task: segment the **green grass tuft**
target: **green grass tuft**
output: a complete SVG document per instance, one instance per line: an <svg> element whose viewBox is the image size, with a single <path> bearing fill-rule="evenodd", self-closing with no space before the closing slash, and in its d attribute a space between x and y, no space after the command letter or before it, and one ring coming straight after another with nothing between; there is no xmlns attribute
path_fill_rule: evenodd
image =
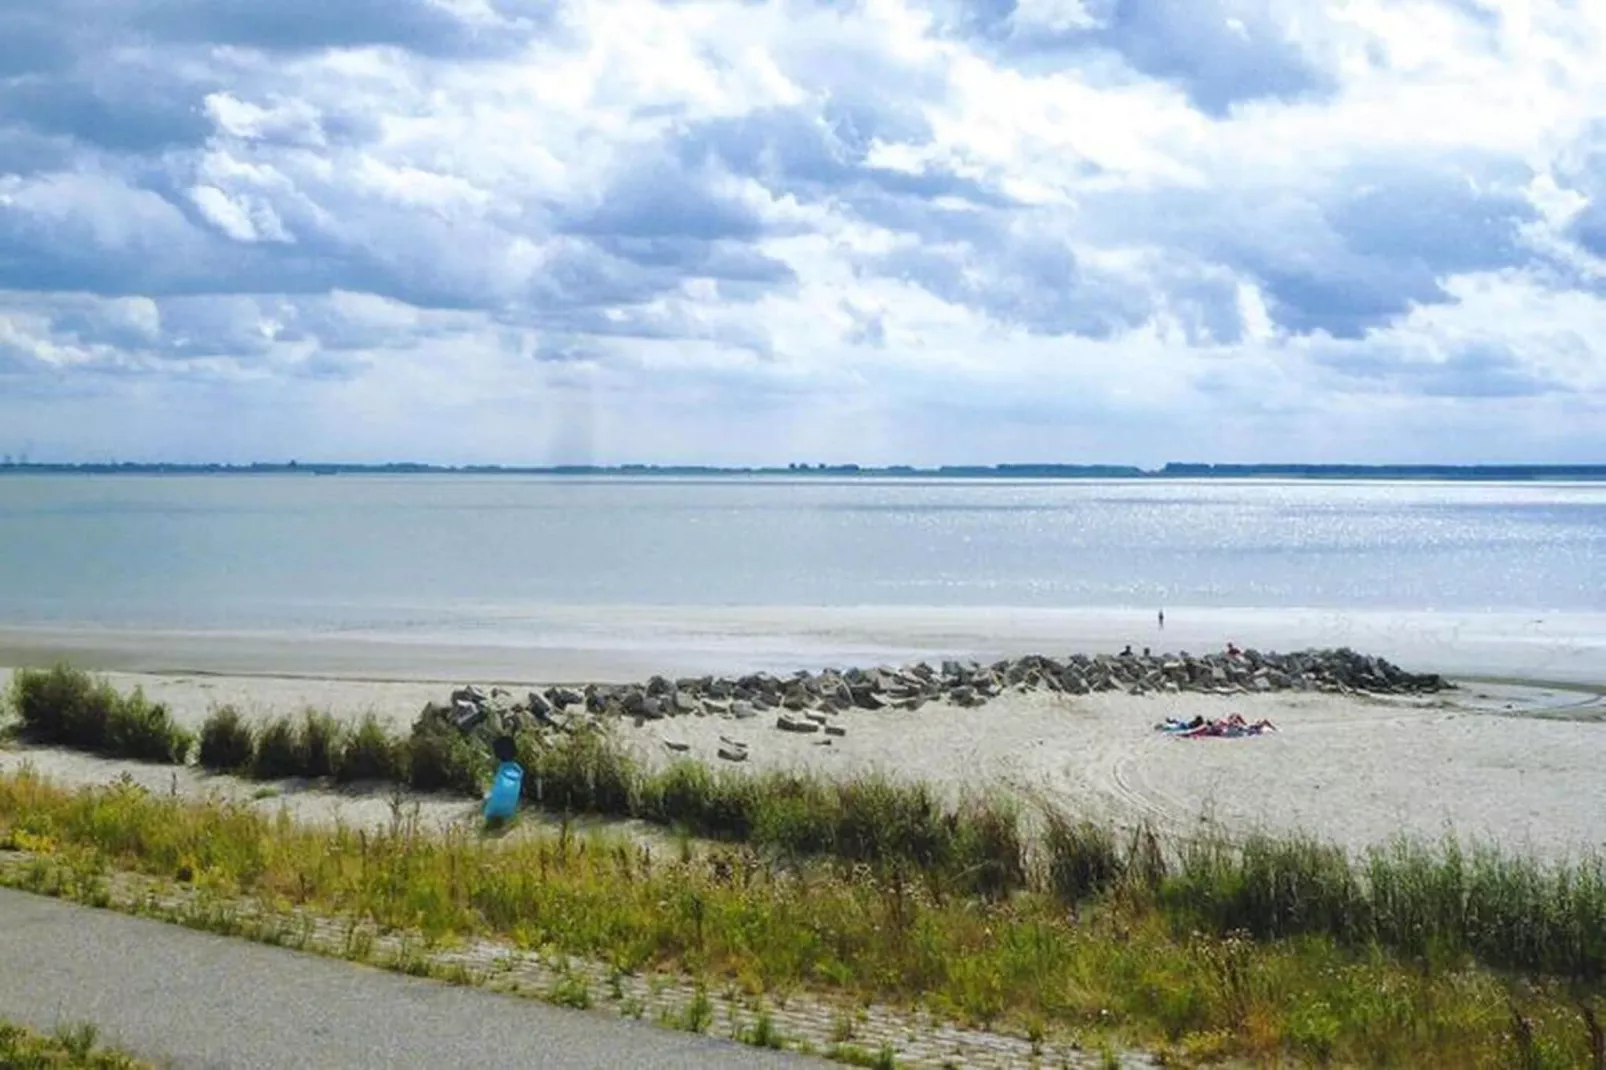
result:
<svg viewBox="0 0 1606 1070"><path fill-rule="evenodd" d="M149 701L139 689L125 697L109 684L64 664L46 670L20 669L13 675L7 699L22 721L22 735L33 742L71 747L109 756L173 764L186 762L195 737L174 722L165 706Z"/></svg>
<svg viewBox="0 0 1606 1070"><path fill-rule="evenodd" d="M406 750L393 739L374 715L368 714L345 739L335 762L334 778L342 782L369 781L404 782L406 774Z"/></svg>
<svg viewBox="0 0 1606 1070"><path fill-rule="evenodd" d="M200 734L198 754L198 763L203 767L214 772L231 773L246 771L252 766L256 742L250 727L233 706L226 705L214 710L203 724Z"/></svg>
<svg viewBox="0 0 1606 1070"><path fill-rule="evenodd" d="M98 1047L99 1032L93 1025L81 1024L61 1027L51 1036L39 1034L17 1025L0 1021L0 1066L17 1070L149 1070L151 1065L123 1053Z"/></svg>

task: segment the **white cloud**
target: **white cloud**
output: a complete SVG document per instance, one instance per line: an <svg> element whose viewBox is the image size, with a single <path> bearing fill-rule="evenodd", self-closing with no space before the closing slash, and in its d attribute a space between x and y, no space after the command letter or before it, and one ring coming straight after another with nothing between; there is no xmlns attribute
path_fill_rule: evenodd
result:
<svg viewBox="0 0 1606 1070"><path fill-rule="evenodd" d="M1606 442L1597 415L1606 402L1606 103L1606 10L1548 0L1200 0L1185 11L1140 0L771 0L742 6L695 0L578 0L535 8L506 0L294 2L294 25L262 19L250 5L116 0L91 24L73 0L43 0L29 24L51 39L11 62L0 43L0 426L26 427L38 456L282 454L463 460L853 461L1474 459L1595 459ZM176 413L197 433L175 437Z"/></svg>

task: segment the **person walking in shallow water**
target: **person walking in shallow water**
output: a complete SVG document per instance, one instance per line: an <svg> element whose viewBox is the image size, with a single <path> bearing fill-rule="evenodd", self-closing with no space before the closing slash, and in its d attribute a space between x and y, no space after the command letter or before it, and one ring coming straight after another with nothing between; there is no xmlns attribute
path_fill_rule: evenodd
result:
<svg viewBox="0 0 1606 1070"><path fill-rule="evenodd" d="M1160 630L1163 630L1165 625L1165 615L1162 607L1157 614L1158 626Z"/></svg>

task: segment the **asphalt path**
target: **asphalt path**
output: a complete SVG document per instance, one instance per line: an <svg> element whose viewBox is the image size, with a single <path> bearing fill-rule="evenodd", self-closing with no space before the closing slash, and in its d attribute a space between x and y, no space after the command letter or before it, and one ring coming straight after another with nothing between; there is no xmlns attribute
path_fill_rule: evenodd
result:
<svg viewBox="0 0 1606 1070"><path fill-rule="evenodd" d="M473 989L455 986L0 888L0 1018L43 1032L86 1021L98 1029L102 1042L172 1067L277 1070L281 1068L564 1068L677 1068L718 1070L822 1065L820 1061Z"/></svg>

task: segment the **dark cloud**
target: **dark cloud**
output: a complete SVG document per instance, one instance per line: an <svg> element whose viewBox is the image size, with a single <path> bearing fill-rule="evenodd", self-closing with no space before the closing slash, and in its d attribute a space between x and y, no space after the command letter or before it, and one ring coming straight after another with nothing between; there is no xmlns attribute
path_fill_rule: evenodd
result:
<svg viewBox="0 0 1606 1070"><path fill-rule="evenodd" d="M1571 235L1582 247L1596 257L1606 258L1606 200L1594 200L1575 218L1570 228Z"/></svg>
<svg viewBox="0 0 1606 1070"><path fill-rule="evenodd" d="M618 236L648 239L681 239L704 242L722 239L753 239L763 231L760 218L750 206L710 188L714 175L694 173L672 165L645 163L628 168L611 186L599 193L596 203L561 222L559 228L569 233L591 236Z"/></svg>
<svg viewBox="0 0 1606 1070"><path fill-rule="evenodd" d="M1099 246L1140 243L1256 280L1267 295L1274 322L1294 333L1323 332L1354 339L1419 305L1448 301L1442 282L1454 274L1511 266L1526 259L1519 231L1536 213L1519 191L1527 173L1487 160L1399 159L1361 163L1310 189L1162 189L1143 194L1121 191L1092 199L1082 214L1084 238Z"/></svg>
<svg viewBox="0 0 1606 1070"><path fill-rule="evenodd" d="M1371 392L1450 398L1516 398L1540 395L1558 390L1558 385L1524 362L1504 344L1474 343L1461 346L1439 360L1425 360L1400 353L1381 341L1364 347L1356 346L1319 350L1315 354L1316 362L1354 381L1358 388Z"/></svg>
<svg viewBox="0 0 1606 1070"><path fill-rule="evenodd" d="M153 190L127 185L106 175L57 175L34 184L7 204L0 203L0 289L94 293L103 296L199 294L238 292L322 293L338 281L341 265L294 247L286 250L234 242L193 223L189 211Z"/></svg>
<svg viewBox="0 0 1606 1070"><path fill-rule="evenodd" d="M1003 60L1035 68L1106 53L1116 55L1131 69L1177 85L1201 111L1221 117L1236 104L1256 100L1310 98L1329 94L1336 88L1331 76L1309 59L1274 14L1272 0L1088 0L1084 6L1090 25L1035 26L1020 19L1016 0L957 0L944 6L950 32L988 42Z"/></svg>
<svg viewBox="0 0 1606 1070"><path fill-rule="evenodd" d="M970 179L936 167L916 174L872 166L867 159L874 138L894 144L904 137L916 143L929 134L924 119L895 106L862 105L828 107L820 116L801 108L775 109L693 125L676 142L677 153L688 165L714 162L730 172L759 181L775 194L793 196L803 203L824 204L887 229L915 232L935 240L958 240L976 236L996 225L964 207L998 209L1013 206L1011 199ZM952 204L933 203L943 198Z"/></svg>
<svg viewBox="0 0 1606 1070"><path fill-rule="evenodd" d="M1331 256L1314 258L1285 246L1272 256L1251 254L1242 262L1253 268L1275 301L1275 315L1284 326L1297 331L1320 329L1341 337L1356 337L1419 304L1435 304L1449 300L1441 284L1450 275L1505 266L1522 260L1518 228L1535 217L1533 206L1514 189L1513 175L1500 168L1458 169L1451 160L1430 165L1416 160L1393 166L1371 164L1343 174L1322 217L1337 246Z"/></svg>
<svg viewBox="0 0 1606 1070"><path fill-rule="evenodd" d="M64 169L73 163L75 155L69 145L33 130L0 124L0 175L27 176Z"/></svg>
<svg viewBox="0 0 1606 1070"><path fill-rule="evenodd" d="M1288 99L1329 94L1335 87L1330 77L1310 62L1272 15L1270 0L1105 0L1088 5L1102 25L1087 35L1088 43L1113 49L1138 71L1179 84L1198 108L1210 114L1223 115L1236 103L1266 98Z"/></svg>
<svg viewBox="0 0 1606 1070"><path fill-rule="evenodd" d="M366 46L391 46L424 55L452 58L507 54L526 42L535 25L480 27L459 19L443 6L423 0L286 0L264 3L253 0L138 0L128 5L128 22L134 29L165 40L210 44L224 44L288 53ZM524 4L525 16L542 16L541 8Z"/></svg>
<svg viewBox="0 0 1606 1070"><path fill-rule="evenodd" d="M865 270L913 284L949 302L976 309L999 322L1040 334L1105 338L1146 321L1154 310L1154 292L1082 266L1066 238L1035 232L1030 220L1022 220L1014 230L997 232L983 242L941 246L912 246L864 261Z"/></svg>
<svg viewBox="0 0 1606 1070"><path fill-rule="evenodd" d="M571 250L569 262L559 267L556 279L560 291L568 294L564 304L616 303L625 291L637 300L657 291L675 288L684 278L711 278L749 284L756 290L789 284L795 279L790 267L752 247L769 229L753 206L717 189L719 170L708 166L690 168L672 159L629 168L587 206L563 214L556 223L557 232L587 240L589 248Z"/></svg>
<svg viewBox="0 0 1606 1070"><path fill-rule="evenodd" d="M55 17L50 5L39 0L31 0L0 8L0 91L3 91L3 79L55 72L71 65L74 55L73 45L61 21Z"/></svg>
<svg viewBox="0 0 1606 1070"><path fill-rule="evenodd" d="M1567 235L1589 253L1597 257L1606 258L1606 121L1596 121L1585 130L1559 167L1557 177L1562 184L1586 199L1586 204L1569 225Z"/></svg>
<svg viewBox="0 0 1606 1070"><path fill-rule="evenodd" d="M59 76L18 78L0 92L0 120L44 134L64 136L116 152L145 153L180 144L199 144L212 132L212 124L203 111L203 100L210 87L176 84L147 70L114 67L79 79Z"/></svg>

